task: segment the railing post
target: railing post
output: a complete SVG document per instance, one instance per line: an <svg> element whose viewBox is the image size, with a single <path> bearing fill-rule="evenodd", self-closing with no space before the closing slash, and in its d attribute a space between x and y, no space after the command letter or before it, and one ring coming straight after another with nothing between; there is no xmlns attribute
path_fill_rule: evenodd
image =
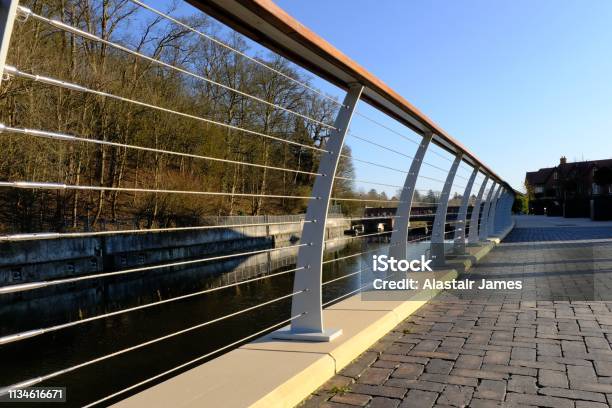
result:
<svg viewBox="0 0 612 408"><path fill-rule="evenodd" d="M495 234L495 216L499 198L503 190L503 186L500 184L495 194L489 211L488 224L487 236L491 236Z"/></svg>
<svg viewBox="0 0 612 408"><path fill-rule="evenodd" d="M312 192L313 197L308 206L301 238L301 243L308 244L299 248L294 284L294 292L305 291L294 296L292 302L292 316L302 315L293 320L289 329L276 332L275 338L308 341L330 341L342 334L342 329L325 329L323 324L322 307L322 266L326 223L330 200L335 174L351 119L363 89L362 85L354 85L349 90L337 115L334 126L325 149L329 152L321 154L318 171L320 175L316 177Z"/></svg>
<svg viewBox="0 0 612 408"><path fill-rule="evenodd" d="M482 214L480 218L479 233L479 240L482 241L486 240L488 232L488 215L495 188L497 184L493 181L489 190L484 206L482 210Z"/></svg>
<svg viewBox="0 0 612 408"><path fill-rule="evenodd" d="M498 203L498 207L496 211L495 218L495 224L496 232L500 232L504 230L506 219L505 215L506 211L506 208L508 200L508 193L505 188L499 199Z"/></svg>
<svg viewBox="0 0 612 408"><path fill-rule="evenodd" d="M18 4L18 0L0 0L0 85L4 76L4 70L12 33Z"/></svg>
<svg viewBox="0 0 612 408"><path fill-rule="evenodd" d="M449 198L456 173L463 157L463 153L459 151L452 164L443 187L440 197L434 220L430 248L431 246L431 253L432 265L437 266L445 265L445 254L444 245L446 218Z"/></svg>
<svg viewBox="0 0 612 408"><path fill-rule="evenodd" d="M460 207L457 217L455 227L454 242L453 253L459 255L465 253L466 236L465 236L468 207L470 196L474 182L479 170L479 166L475 166L471 175L465 188Z"/></svg>
<svg viewBox="0 0 612 408"><path fill-rule="evenodd" d="M473 208L470 221L470 230L468 240L470 244L474 244L478 242L479 238L479 231L478 227L480 214L482 205L482 200L486 186L489 180L489 176L485 174L485 177L481 185L475 202Z"/></svg>
<svg viewBox="0 0 612 408"><path fill-rule="evenodd" d="M407 248L406 248L409 231L411 209L416 183L424 157L433 135L431 132L426 132L423 136L422 140L413 159L408 173L406 176L403 188L400 195L398 207L396 211L396 217L393 230L390 241L389 255L399 260L407 258Z"/></svg>

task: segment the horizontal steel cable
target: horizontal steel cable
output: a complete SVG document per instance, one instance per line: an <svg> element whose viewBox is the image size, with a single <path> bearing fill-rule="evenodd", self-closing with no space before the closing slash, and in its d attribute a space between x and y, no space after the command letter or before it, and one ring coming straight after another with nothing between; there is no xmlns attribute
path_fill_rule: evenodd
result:
<svg viewBox="0 0 612 408"><path fill-rule="evenodd" d="M354 161L378 167L387 169L405 174L409 173L408 172L408 171L403 170L387 166L382 164L369 161L357 158L356 157L347 155L341 154L341 157L352 159Z"/></svg>
<svg viewBox="0 0 612 408"><path fill-rule="evenodd" d="M400 201L396 200L373 199L359 198L348 198L332 197L329 199L339 201L355 201L360 202L358 201L365 202L376 202L395 203L400 203Z"/></svg>
<svg viewBox="0 0 612 408"><path fill-rule="evenodd" d="M10 76L14 76L31 80L49 85L71 90L100 96L125 102L179 116L219 126L233 130L266 138L316 151L330 153L327 150L288 140L260 132L236 126L194 115L162 107L148 103L92 89L76 84L40 75L31 74L21 71L15 67L6 65L3 72Z"/></svg>
<svg viewBox="0 0 612 408"><path fill-rule="evenodd" d="M407 158L413 161L414 157L410 156L399 151L370 140L366 138L357 135L349 131L348 135L357 139L378 147L385 150L392 152L396 154Z"/></svg>
<svg viewBox="0 0 612 408"><path fill-rule="evenodd" d="M403 186L395 185L388 184L374 181L363 180L354 178L338 176L335 176L335 179L337 179L355 182L359 183L370 184L398 188L403 188Z"/></svg>
<svg viewBox="0 0 612 408"><path fill-rule="evenodd" d="M419 144L421 143L410 138L382 123L356 110L355 114L393 133L402 138L415 144ZM428 150L432 153L450 162L454 160L434 150Z"/></svg>
<svg viewBox="0 0 612 408"><path fill-rule="evenodd" d="M105 278L111 276L122 275L141 272L163 268L190 265L207 262L233 258L243 256L248 256L284 250L291 248L297 248L311 244L304 244L300 244L281 247L232 254L222 255L211 257L180 261L170 263L153 265L127 269L117 271L101 273L47 281L41 281L15 285L11 285L0 287L0 295L8 293L24 291L35 289L42 287L51 286L93 279Z"/></svg>
<svg viewBox="0 0 612 408"><path fill-rule="evenodd" d="M90 322L114 316L165 304L194 297L253 282L287 274L304 269L303 267L293 269L279 272L246 280L218 287L208 289L188 294L166 299L102 314L86 318L48 327L44 328L30 330L23 332L0 337L0 345L22 340L44 334L57 331Z"/></svg>
<svg viewBox="0 0 612 408"><path fill-rule="evenodd" d="M4 132L8 132L44 138L66 141L84 142L115 147L128 148L130 149L177 156L220 162L274 170L317 176L322 174L311 172L286 168L258 164L219 158L161 149L140 146L94 139L85 138L62 133L31 129L10 127L0 123L0 133Z"/></svg>
<svg viewBox="0 0 612 408"><path fill-rule="evenodd" d="M328 306L330 304L345 298L349 297L349 296L359 292L368 287L373 285L373 281L369 283L365 285L364 285L357 289L340 296L323 304L322 307ZM391 276L398 272L394 272L386 276L383 280L386 279Z"/></svg>
<svg viewBox="0 0 612 408"><path fill-rule="evenodd" d="M86 405L82 408L88 408L94 406L123 394L133 389L134 389L175 372L207 358L253 338L257 337L273 329L281 327L302 316L306 315L308 312L304 312L252 334L213 351L198 357L171 369L165 371L161 373L140 382L100 399Z"/></svg>
<svg viewBox="0 0 612 408"><path fill-rule="evenodd" d="M338 281L345 279L363 272L372 268L371 266L367 266L351 273L349 273L333 279L331 279L322 283L322 286L324 286L332 283Z"/></svg>
<svg viewBox="0 0 612 408"><path fill-rule="evenodd" d="M334 238L330 239L324 241L324 243L334 242L346 240L357 239L365 238L373 236L384 235L382 234L387 234L397 231L395 230L391 230L387 231L379 232L375 233L367 234L352 236L338 238Z"/></svg>
<svg viewBox="0 0 612 408"><path fill-rule="evenodd" d="M278 198L287 199L320 199L320 197L280 195L264 194L244 193L215 192L192 190L178 190L156 189L121 187L89 186L62 184L64 183L41 182L21 181L0 181L0 187L9 187L27 189L73 190L104 191L143 193L176 194L197 195L220 196L253 197Z"/></svg>
<svg viewBox="0 0 612 408"><path fill-rule="evenodd" d="M60 370L15 384L0 390L0 395L6 394L10 390L19 389L37 384L59 376L85 367L141 348L165 340L169 339L218 322L263 307L308 291L307 288L291 293L236 312L231 313L212 320L189 327L151 340L104 355L70 367Z"/></svg>
<svg viewBox="0 0 612 408"><path fill-rule="evenodd" d="M111 235L128 234L149 233L189 231L247 227L276 225L287 225L301 223L309 223L314 221L303 220L275 222L259 223L231 224L210 225L185 227L151 228L124 230L105 231L83 232L56 233L52 232L40 233L12 234L13 235L0 235L0 242L5 241L33 240L40 239L76 238Z"/></svg>
<svg viewBox="0 0 612 408"><path fill-rule="evenodd" d="M368 116L357 110L355 114L391 132L404 139L418 145L421 143L408 137L402 134L374 119Z"/></svg>
<svg viewBox="0 0 612 408"><path fill-rule="evenodd" d="M353 217L339 218L335 218L335 220L353 221L362 220L366 220L387 219L391 219L400 218L400 216L398 216L392 215L394 216L388 215L390 216L376 216L370 217L372 216L365 217L367 216L361 217Z"/></svg>
<svg viewBox="0 0 612 408"><path fill-rule="evenodd" d="M386 245L380 246L376 248L369 250L356 253L341 257L332 259L325 261L322 262L323 266L324 264L333 263L339 261L356 257L365 254L375 252L382 249L386 249L395 246L400 245L398 244L388 244Z"/></svg>
<svg viewBox="0 0 612 408"><path fill-rule="evenodd" d="M320 96L329 100L337 105L345 107L341 102L330 96L325 94L319 90L312 87L307 84L292 77L266 64L260 60L256 59L241 51L236 49L212 36L202 32L184 23L179 20L148 5L138 0L129 0L132 2L186 29L200 36L245 58L252 62L273 72L315 93Z"/></svg>
<svg viewBox="0 0 612 408"><path fill-rule="evenodd" d="M102 38L92 33L87 32L62 22L58 20L49 18L36 14L29 9L22 6L18 6L19 12L25 15L69 33L76 35L89 40L101 43L113 48L145 60L164 67L200 80L221 88L275 108L328 128L331 129L336 129L335 127L326 123L258 97L239 90L215 81L211 79L141 53L114 42Z"/></svg>

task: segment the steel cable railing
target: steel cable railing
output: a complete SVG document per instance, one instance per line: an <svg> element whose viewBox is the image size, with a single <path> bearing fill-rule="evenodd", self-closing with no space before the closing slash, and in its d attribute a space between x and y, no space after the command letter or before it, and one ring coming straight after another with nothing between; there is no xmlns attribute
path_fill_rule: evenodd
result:
<svg viewBox="0 0 612 408"><path fill-rule="evenodd" d="M64 222L66 215L62 214L59 205L57 218L60 222L40 222L38 225L58 225L59 232L28 233L39 227L4 225L8 230L25 232L0 236L0 243L13 245L14 241L61 239L65 238L110 237L120 235L120 237L111 239L111 247L116 242L132 239L128 234L197 232L213 231L213 234L223 235L215 230L238 229L243 227L267 227L255 229L254 238L269 237L274 247L259 250L236 249L239 253L230 253L233 243L222 249L207 247L189 260L180 252L177 258L174 253L168 257L174 261L164 261L156 264L146 264L141 253L138 263L121 261L122 265L139 265L116 271L114 267L102 267L100 272L87 272L85 275L80 270L70 270L73 275L38 277L36 281L0 286L0 295L6 295L5 299L20 298L21 293L43 288L53 288L52 291L70 289L71 286L59 287L60 285L97 280L115 276L140 278L140 275L131 274L175 268L180 272L190 272L205 263L218 263L218 265L206 265L205 272L219 266L225 279L226 265L221 261L265 255L254 259L259 261L265 257L271 263L274 258L271 256L291 249L296 251L298 255L289 254L277 263L283 266L270 268L263 275L258 269L255 275L235 276L236 282L228 283L229 278L220 285L215 276L217 286L203 288L200 281L196 287L182 290L180 295L163 299L158 290L158 301L155 298L148 303L130 301L130 304L104 309L104 313L99 312L83 314L88 317L49 326L48 323L33 323L30 327L38 328L24 331L24 327L11 330L12 333L0 337L0 346L138 311L151 310L150 307L169 307L169 304L228 289L266 280L266 283L277 282L276 278L295 274L293 291L282 296L276 296L289 291L285 286L285 278L278 280L283 285L283 291L267 297L274 297L262 303L260 295L248 297L250 306L215 318L216 315L206 317L212 319L135 344L135 341L123 345L134 344L91 359L97 354L90 355L86 361L19 382L0 391L1 393L13 388L20 388L39 384L68 373L129 353L166 340L251 312L276 303L292 299L292 311L281 317L293 316L262 330L243 336L248 333L240 333L240 339L156 374L144 380L91 402L87 401L86 407L101 404L202 361L288 323L299 330L305 317L314 317L315 325L322 312L322 308L347 298L372 285L372 281L354 291L354 277L373 269L365 264L355 271L352 265L359 263L356 258L375 253L384 253L413 243L413 249L427 251L428 245L433 245L435 240L447 242L447 237L461 227L468 228L473 220L461 219L467 213L464 203L459 211L456 205L450 206L448 199L449 185L454 188L450 193L461 188L466 190L460 194L469 194L469 188L453 182L457 179L469 180L464 175L456 174L457 167L453 159L464 163L479 163L475 157L463 158L464 148L436 128L430 121L415 115L418 120L404 120L397 121L407 129L417 129L413 139L383 122L356 111L355 106L361 100L376 104L381 93L372 87L376 83L358 80L340 86L348 89L344 104L309 85L309 79L301 80L267 64L265 58L254 58L187 23L144 3L139 0L129 0L137 6L158 16L155 21L167 21L187 31L185 35L194 34L291 82L302 88L298 97L304 97L307 90L335 104L333 108L324 103L324 109L337 109L334 125L321 118L326 118L327 114L310 113L320 111L316 109L302 109L294 106L302 106L285 102L277 103L275 96L258 97L258 92L246 92L242 85L227 85L234 82L228 78L228 81L215 79L222 77L200 73L194 63L167 62L169 58L148 55L123 44L131 43L131 41L105 39L104 35L97 35L95 26L87 26L87 31L80 29L78 19L76 23L67 24L60 20L41 15L23 7L18 7L19 19L33 18L37 22L34 28L49 26L51 29L44 30L56 34L56 28L63 37L68 34L74 42L75 49L103 44L104 48L112 49L112 58L134 60L134 71L142 61L154 69L152 72L160 75L156 80L180 80L179 85L198 83L198 86L210 87L214 95L222 95L223 98L236 98L242 104L237 115L260 115L259 112L244 112L245 107L251 109L259 103L266 106L266 111L273 111L286 122L282 126L260 126L261 118L249 118L248 120L226 119L211 119L220 117L216 113L210 115L211 118L187 112L183 103L173 104L164 100L165 107L156 105L157 97L149 99L147 95L125 97L120 95L124 90L114 91L107 81L96 82L96 85L85 86L78 83L86 83L81 72L61 69L49 71L49 76L37 75L19 69L27 66L27 70L38 71L36 59L32 65L27 54L24 58L16 57L15 66L8 66L0 60L0 72L24 81L36 81L54 92L56 89L62 98L81 97L85 100L117 101L122 108L124 104L142 108L144 121L153 113L165 117L164 114L183 120L191 126L191 121L220 128L227 131L225 146L199 150L199 146L192 151L202 154L189 153L190 148L162 148L167 146L185 146L185 143L170 143L164 139L159 146L156 138L155 147L147 147L148 143L139 141L139 134L130 130L137 129L142 124L136 123L132 127L119 124L110 131L110 140L106 139L107 135L95 128L82 130L73 124L86 119L61 118L66 121L57 126L58 131L42 130L41 127L53 129L45 123L42 127L44 116L21 118L18 112L13 116L11 112L0 125L0 133L16 135L13 137L0 137L0 142L47 140L43 146L59 146L51 157L42 159L59 166L68 163L66 171L57 173L52 172L19 171L3 173L1 177L7 180L0 181L0 186L10 192L11 199L40 200L42 202L52 195L48 191L56 191L59 199L73 199L74 223L69 228ZM226 208L222 208L225 203L217 204L219 208L188 214L183 219L163 218L156 219L154 215L147 225L151 228L137 228L143 216L133 211L128 214L135 214L134 228L106 231L89 231L89 211L96 202L94 194L80 194L88 198L77 200L80 191L96 192L100 210L90 228L104 229L106 226L96 225L104 200L113 195L132 200L134 206L137 201L154 197L156 201L154 210L150 204L143 205L142 213L157 211L158 195L163 200L187 200L184 196L202 197L231 197L231 202ZM172 183L172 188L166 188L166 180L172 180L170 177L180 177L188 172L174 173L172 168L159 170L156 167L154 174L148 169L138 174L138 159L142 151L172 162L173 167L180 159L182 166L183 159L191 166L191 159L200 160L189 170L198 174L209 170L193 169L195 166L212 167L215 162L215 169L207 178L194 178L196 187L184 187L185 184ZM251 205L252 215L271 210L274 213L307 211L302 219L292 221L249 222L208 225L202 220L206 214L244 214L244 209ZM391 133L418 146L414 157L397 148L377 139L376 140L356 135L349 131L351 117L355 114ZM259 164L251 151L245 153L233 144L243 143L244 139L260 141L240 134L235 142L233 131L282 143L283 160L268 160L268 154L273 156L279 152L266 152L261 155L265 157ZM390 160L391 166L379 159L370 160L366 151L365 159L342 153L346 138L349 136L402 158ZM403 186L393 180L375 181L370 168L358 176L351 166L353 162L399 173L406 178ZM135 156L137 162L135 175L121 176L116 180L106 166L115 166L120 153L125 161ZM102 156L85 157L85 165L90 167L80 180L81 173L70 166L82 150L100 150ZM427 152L453 163L452 171L436 164L423 160ZM420 164L447 174L450 173L445 180L420 173ZM414 108L396 105L397 109L384 107L381 112L394 112L393 119L396 120ZM85 216L78 214L78 205L85 204L87 206L86 232L74 232ZM210 187L207 181L225 172L224 166L234 169L233 180L223 175L223 181L209 183L216 187ZM369 194L355 188L352 183L373 184L382 187L379 192L374 189ZM246 173L252 169L262 169L252 178L242 177L240 181L238 171ZM429 182L446 184L442 192L427 189ZM97 247L95 256L114 257L112 250L110 255ZM158 251L157 242L151 247L137 248L139 251ZM12 189L43 190L43 193L14 192ZM266 179L268 169L278 178L273 183ZM263 198L278 200L267 206L260 205ZM338 289L353 289L337 298L335 295ZM441 230L434 239L431 229L435 224ZM404 233L400 243L393 242L393 235ZM303 157L303 150L320 153L319 155ZM182 241L177 246L202 245L199 240L195 244ZM104 116L105 106L90 114ZM41 206L41 219L47 215L48 207ZM294 223L301 227L301 232L292 228L283 228ZM286 189L292 182L297 184L298 176L301 183L296 188ZM314 180L312 193L308 194L306 185ZM329 207L331 201L338 216L333 217ZM155 277L156 274L142 274L143 280ZM348 169L338 166L346 160L349 164ZM324 302L320 300L333 294L335 298ZM428 147L430 143L442 150L439 152ZM334 182L349 188L335 189ZM70 73L68 82L58 78ZM214 108L225 109L223 100ZM74 136L66 129L79 129ZM204 200L192 200L198 202L198 207L204 206ZM278 226L278 232L271 232L269 227ZM296 194L273 194L276 192L296 192ZM183 124L181 121L176 133L177 138ZM290 201L288 206L286 200L303 200L306 203ZM417 182L425 181L427 183L415 188ZM289 206L295 204L302 206L297 210ZM146 182L154 179L153 188ZM244 236L250 240L249 232L244 231ZM307 306L299 301L309 299ZM253 157L253 160L240 160L240 158ZM25 248L28 243L15 243ZM188 59L173 59L173 61L190 61ZM112 214L113 222L117 222L116 214ZM488 178L491 171L482 171ZM64 105L57 103L59 112ZM437 213L436 209L451 210ZM102 169L93 169L97 163ZM164 228L159 225L177 225ZM107 239L94 240L96 244ZM110 151L111 158L103 154ZM203 320L201 317L189 324ZM246 247L257 245L249 242ZM472 187L473 178L467 184ZM58 182L45 180L55 178ZM149 160L143 165L146 166L152 162ZM401 211L392 207L403 207ZM388 245L377 245L388 241ZM281 235L280 242L275 234ZM413 163L420 163L413 169ZM73 286L80 291L80 285ZM24 293L24 299L31 295ZM273 131L280 127L283 131ZM76 70L86 69L80 66ZM90 138L83 135L95 135ZM497 176L491 176L497 182ZM245 200L233 200L234 197ZM234 202L240 203L234 208ZM481 219L487 215L481 213ZM45 291L33 295L45 294ZM247 149L254 149L250 144ZM106 89L108 92L94 88ZM391 188L401 190L390 191ZM105 285L107 281L99 281ZM5 42L0 43L5 48ZM231 123L241 123L237 126ZM120 202L119 206L127 204Z"/></svg>
<svg viewBox="0 0 612 408"><path fill-rule="evenodd" d="M216 162L241 165L258 168L315 176L319 176L320 173L306 171L259 164L213 157L194 154L140 146L103 140L80 137L67 134L40 130L12 127L0 123L0 134L4 132L8 132L25 135L63 141L81 142L129 149L189 158L206 160Z"/></svg>
<svg viewBox="0 0 612 408"><path fill-rule="evenodd" d="M59 376L120 355L187 333L208 326L226 319L240 315L283 300L291 298L301 293L307 292L305 290L299 290L253 306L195 325L148 341L101 356L67 368L20 382L0 390L0 395L6 394L9 390L29 387Z"/></svg>
<svg viewBox="0 0 612 408"><path fill-rule="evenodd" d="M123 309L111 312L101 314L69 322L48 327L30 330L23 332L7 335L0 337L0 345L2 345L53 332L76 326L98 320L108 318L114 316L165 304L198 296L250 283L288 274L304 268L300 267L267 275L208 289L175 297ZM0 292L1 294L7 292Z"/></svg>
<svg viewBox="0 0 612 408"><path fill-rule="evenodd" d="M228 124L199 116L186 113L140 101L124 97L101 91L95 90L79 85L56 79L40 75L35 75L21 71L15 67L6 65L3 71L10 76L14 76L66 89L100 96L156 110L206 123L245 133L254 135L316 151L321 152L329 153L327 150L274 136L260 132Z"/></svg>
<svg viewBox="0 0 612 408"><path fill-rule="evenodd" d="M191 190L177 190L157 189L141 188L119 187L97 186L76 185L48 182L24 181L0 181L0 187L8 187L26 189L72 190L101 191L129 192L134 193L150 193L173 194L216 196L254 197L276 198L287 199L295 199L316 200L321 197L303 196L279 195L271 194L242 193L228 192L218 192Z"/></svg>
<svg viewBox="0 0 612 408"><path fill-rule="evenodd" d="M34 282L16 285L11 285L0 287L0 294L27 291L45 287L96 279L114 276L130 274L148 271L165 268L186 266L228 259L245 256L249 256L297 248L310 245L309 243L303 243L294 245L246 252L223 255L161 264L138 267L116 271L93 274L47 281Z"/></svg>
<svg viewBox="0 0 612 408"><path fill-rule="evenodd" d="M182 364L125 388L119 391L97 400L84 406L84 408L95 406L124 394L130 391L176 372L215 355L221 352L232 348L249 340L253 339L273 330L281 327L300 317L305 315L308 312L304 312L294 316L261 330L226 345Z"/></svg>
<svg viewBox="0 0 612 408"><path fill-rule="evenodd" d="M302 220L300 221L271 222L263 223L228 224L182 227L150 228L123 230L97 231L87 232L67 232L63 233L57 232L33 233L0 235L0 242L5 241L17 241L37 239L81 238L112 235L125 234L140 234L147 233L170 232L201 231L219 229L228 229L248 227L254 227L274 225L293 225L297 223L308 223L313 221Z"/></svg>
<svg viewBox="0 0 612 408"><path fill-rule="evenodd" d="M20 6L18 11L25 16L47 24L64 31L81 37L89 40L101 43L113 48L153 63L178 72L209 83L216 86L267 105L328 128L335 129L333 126L289 109L279 105L215 81L198 74L192 72L138 52L116 43L99 37L94 34L84 31L57 20L44 17L33 12L27 8Z"/></svg>
<svg viewBox="0 0 612 408"><path fill-rule="evenodd" d="M138 0L129 0L133 3L156 14L161 17L210 41L222 47L227 49L240 56L245 58L251 62L256 64L274 73L287 79L312 92L342 107L347 107L331 96L325 94L319 90L312 87L307 84L292 77L266 64L260 60L252 57L245 53L230 46L214 37L192 27L171 16L156 9Z"/></svg>

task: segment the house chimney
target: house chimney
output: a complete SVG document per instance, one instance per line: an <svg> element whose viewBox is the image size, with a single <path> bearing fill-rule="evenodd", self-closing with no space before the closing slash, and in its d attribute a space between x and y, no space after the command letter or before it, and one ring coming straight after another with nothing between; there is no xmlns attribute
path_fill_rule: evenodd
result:
<svg viewBox="0 0 612 408"><path fill-rule="evenodd" d="M560 164L562 165L567 163L567 160L565 156L562 156L560 159Z"/></svg>

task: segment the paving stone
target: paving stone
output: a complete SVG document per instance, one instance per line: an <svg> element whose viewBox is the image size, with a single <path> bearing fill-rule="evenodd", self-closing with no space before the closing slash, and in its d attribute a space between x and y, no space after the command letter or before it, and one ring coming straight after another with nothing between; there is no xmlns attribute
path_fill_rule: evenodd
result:
<svg viewBox="0 0 612 408"><path fill-rule="evenodd" d="M498 372L490 371L479 370L463 369L454 369L451 371L451 375L476 378L483 379L489 379L500 380L505 379L509 376L507 374Z"/></svg>
<svg viewBox="0 0 612 408"><path fill-rule="evenodd" d="M402 398L406 394L406 390L401 388L394 387L380 386L376 386L361 384L356 383L351 386L351 392L359 393L365 395L386 397L393 398Z"/></svg>
<svg viewBox="0 0 612 408"><path fill-rule="evenodd" d="M511 374L515 374L529 376L533 376L533 377L537 376L537 369L525 367L513 366L500 365L492 364L483 364L482 369L486 371L492 371Z"/></svg>
<svg viewBox="0 0 612 408"><path fill-rule="evenodd" d="M435 351L440 344L442 342L438 341L428 340L423 340L416 345L413 350L416 351L432 352Z"/></svg>
<svg viewBox="0 0 612 408"><path fill-rule="evenodd" d="M391 374L394 378L417 379L424 370L424 366L420 364L408 363L401 363L397 369Z"/></svg>
<svg viewBox="0 0 612 408"><path fill-rule="evenodd" d="M596 373L592 366L567 366L567 373L568 377L571 382L583 383L590 382L597 382L596 378Z"/></svg>
<svg viewBox="0 0 612 408"><path fill-rule="evenodd" d="M609 405L605 404L606 403L601 403L586 401L576 401L576 403L575 408L609 408Z"/></svg>
<svg viewBox="0 0 612 408"><path fill-rule="evenodd" d="M387 379L394 370L395 369L381 368L377 368L369 367L360 376L357 381L360 383L374 385L379 385L386 381Z"/></svg>
<svg viewBox="0 0 612 408"><path fill-rule="evenodd" d="M610 346L608 342L605 338L601 337L585 337L585 342L588 349L597 349L610 350Z"/></svg>
<svg viewBox="0 0 612 408"><path fill-rule="evenodd" d="M419 350L412 350L409 354L413 356L421 357L434 358L452 360L456 360L458 357L458 353L433 352L417 351Z"/></svg>
<svg viewBox="0 0 612 408"><path fill-rule="evenodd" d="M438 393L419 390L410 390L403 401L400 405L401 408L432 408L439 395Z"/></svg>
<svg viewBox="0 0 612 408"><path fill-rule="evenodd" d="M395 362L399 362L416 363L424 365L428 363L429 359L427 358L411 356L407 356L392 354L383 353L380 356L379 360L390 361Z"/></svg>
<svg viewBox="0 0 612 408"><path fill-rule="evenodd" d="M560 357L562 356L561 351L561 346L556 344L538 343L537 348L537 354L543 356L551 356Z"/></svg>
<svg viewBox="0 0 612 408"><path fill-rule="evenodd" d="M470 403L470 407L473 408L497 408L502 406L502 404L493 400L487 400L475 398L473 398Z"/></svg>
<svg viewBox="0 0 612 408"><path fill-rule="evenodd" d="M415 380L395 378L391 378L384 383L385 386L390 386L409 389L417 389L426 391L441 392L443 391L445 385L441 383L433 382L422 380Z"/></svg>
<svg viewBox="0 0 612 408"><path fill-rule="evenodd" d="M568 388L568 380L567 376L564 372L552 370L541 369L539 370L538 381L539 385L549 387L553 387Z"/></svg>
<svg viewBox="0 0 612 408"><path fill-rule="evenodd" d="M455 362L454 367L459 368L474 369L478 369L482 366L483 357L471 355L467 355L461 354Z"/></svg>
<svg viewBox="0 0 612 408"><path fill-rule="evenodd" d="M476 390L475 398L488 399L500 401L504 400L506 392L506 381L488 380L482 380Z"/></svg>
<svg viewBox="0 0 612 408"><path fill-rule="evenodd" d="M330 390L333 388L342 388L347 386L353 382L352 378L339 375L335 375L324 383L319 390L326 391Z"/></svg>
<svg viewBox="0 0 612 408"><path fill-rule="evenodd" d="M396 361L383 360L379 359L371 365L371 367L380 368L391 368L393 369L398 367L400 363Z"/></svg>
<svg viewBox="0 0 612 408"><path fill-rule="evenodd" d="M612 362L600 361L594 361L594 364L597 375L602 376L612 376Z"/></svg>
<svg viewBox="0 0 612 408"><path fill-rule="evenodd" d="M563 340L561 343L562 350L564 354L564 356L572 356L572 354L580 353L580 354L588 352L587 351L585 345L582 341L571 341Z"/></svg>
<svg viewBox="0 0 612 408"><path fill-rule="evenodd" d="M539 390L540 394L553 396L572 399L579 400L586 400L598 402L605 402L606 398L604 394L600 393L562 388L544 387Z"/></svg>
<svg viewBox="0 0 612 408"><path fill-rule="evenodd" d="M523 394L537 394L538 388L536 384L536 378L527 376L516 375L512 375L509 381L508 380L507 390L510 391Z"/></svg>
<svg viewBox="0 0 612 408"><path fill-rule="evenodd" d="M338 394L332 397L330 400L332 402L351 405L356 406L364 406L368 404L371 399L369 395L358 394L352 393L345 393L343 394Z"/></svg>
<svg viewBox="0 0 612 408"><path fill-rule="evenodd" d="M518 347L513 347L512 350L511 354L511 358L512 360L535 361L536 359L536 350L530 348Z"/></svg>
<svg viewBox="0 0 612 408"><path fill-rule="evenodd" d="M425 371L429 373L440 374L449 374L454 364L452 361L439 359L431 359L425 367Z"/></svg>
<svg viewBox="0 0 612 408"><path fill-rule="evenodd" d="M446 385L444 392L440 396L438 400L439 404L452 406L459 407L467 407L471 400L474 392L474 388L466 386L450 385Z"/></svg>
<svg viewBox="0 0 612 408"><path fill-rule="evenodd" d="M511 353L506 351L501 351L487 350L483 360L484 364L492 364L507 365L510 359Z"/></svg>
<svg viewBox="0 0 612 408"><path fill-rule="evenodd" d="M522 406L527 405L543 407L558 408L574 408L574 402L570 400L555 397L536 395L512 393L509 393L506 399L507 403L512 406Z"/></svg>
<svg viewBox="0 0 612 408"><path fill-rule="evenodd" d="M591 382L592 383L586 382L572 382L570 379L570 389L589 391L604 393L612 393L612 384L606 384Z"/></svg>
<svg viewBox="0 0 612 408"><path fill-rule="evenodd" d="M547 369L561 371L565 371L565 367L564 365L552 362L536 361L515 360L511 360L509 364L515 366L524 367L542 369Z"/></svg>
<svg viewBox="0 0 612 408"><path fill-rule="evenodd" d="M341 370L340 374L348 377L357 378L367 368L378 358L378 353L374 352L365 352L350 364L342 370Z"/></svg>
<svg viewBox="0 0 612 408"><path fill-rule="evenodd" d="M435 374L423 373L419 379L433 382L437 382L445 384L464 385L475 387L478 383L478 380L476 378L464 377L453 375L449 375Z"/></svg>
<svg viewBox="0 0 612 408"><path fill-rule="evenodd" d="M397 408L400 403L400 401L401 400L382 397L373 397L368 408Z"/></svg>

